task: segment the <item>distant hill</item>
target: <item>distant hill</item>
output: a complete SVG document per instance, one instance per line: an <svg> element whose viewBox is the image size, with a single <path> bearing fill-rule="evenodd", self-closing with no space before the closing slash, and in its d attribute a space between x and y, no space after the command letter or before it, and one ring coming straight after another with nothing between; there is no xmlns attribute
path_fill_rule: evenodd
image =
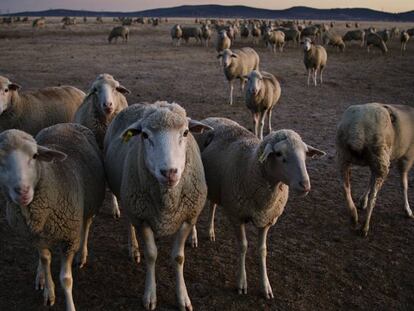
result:
<svg viewBox="0 0 414 311"><path fill-rule="evenodd" d="M282 10L276 10L262 9L244 6L201 5L185 5L176 7L155 9L133 12L94 11L72 10L65 10L61 9L31 12L22 12L11 14L13 16L43 16L47 17L60 16L92 16L115 17L123 16L128 17L146 16L147 17L189 17L193 18L200 17L237 18L281 19L304 19L339 20L402 21L414 21L414 10L402 13L391 13L362 8L326 9L318 9L300 6Z"/></svg>

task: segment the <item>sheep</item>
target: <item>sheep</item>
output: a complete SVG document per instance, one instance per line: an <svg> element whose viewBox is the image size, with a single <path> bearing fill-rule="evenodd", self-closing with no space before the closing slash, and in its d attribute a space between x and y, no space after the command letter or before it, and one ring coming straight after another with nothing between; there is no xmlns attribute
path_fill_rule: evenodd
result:
<svg viewBox="0 0 414 311"><path fill-rule="evenodd" d="M343 41L346 42L355 40L356 41L361 41L361 42L360 46L363 47L364 45L366 35L364 31L362 30L352 30L352 31L345 32L347 33L343 36Z"/></svg>
<svg viewBox="0 0 414 311"><path fill-rule="evenodd" d="M244 23L241 27L241 31L240 32L241 38L247 39L249 35L249 29L247 25L245 24Z"/></svg>
<svg viewBox="0 0 414 311"><path fill-rule="evenodd" d="M51 87L40 89L36 91L28 92L21 94L17 91L21 88L18 84L12 82L6 77L0 76L0 132L5 130L14 128L22 130L32 135L36 135L43 128L59 123L71 122L76 111L82 102L85 93L78 89L71 86Z"/></svg>
<svg viewBox="0 0 414 311"><path fill-rule="evenodd" d="M187 44L190 38L195 38L197 43L199 42L202 43L201 41L202 33L200 28L198 27L182 27L182 37Z"/></svg>
<svg viewBox="0 0 414 311"><path fill-rule="evenodd" d="M100 74L95 80L83 102L76 112L74 118L73 122L78 123L90 129L94 135L99 147L103 150L103 143L107 128L113 119L120 111L128 106L127 100L124 95L130 94L130 91L123 86L109 74ZM120 211L115 197L112 197L112 213L115 219L120 217Z"/></svg>
<svg viewBox="0 0 414 311"><path fill-rule="evenodd" d="M368 166L371 172L371 177L369 186L359 201L359 207L364 210L368 207L366 220L362 230L364 237L368 234L372 212L375 205L376 197L388 174L391 162L396 162L400 172L404 198L404 206L408 217L414 218L408 202L407 189L408 185L407 175L414 161L414 108L403 105L386 105L379 103L370 103L368 104L350 106L344 113L337 127L336 142L338 165L347 206L351 214L352 220L356 226L358 222L358 214L352 197L350 179L351 165Z"/></svg>
<svg viewBox="0 0 414 311"><path fill-rule="evenodd" d="M206 42L205 43L205 46L208 48L212 33L211 30L208 25L204 24L203 24L201 28L202 35L201 36L202 41Z"/></svg>
<svg viewBox="0 0 414 311"><path fill-rule="evenodd" d="M266 45L270 45L271 50L272 48L273 53L276 53L276 49L280 50L279 51L279 52L283 52L283 48L285 44L285 34L281 31L278 30L274 31L270 30L272 29L268 29L265 34L264 40L265 40Z"/></svg>
<svg viewBox="0 0 414 311"><path fill-rule="evenodd" d="M411 38L412 35L413 37L414 35L414 28L410 28L412 29L408 29L407 32Z"/></svg>
<svg viewBox="0 0 414 311"><path fill-rule="evenodd" d="M274 225L283 212L289 193L289 188L299 194L306 195L310 190L310 180L306 169L305 158L323 156L324 152L305 144L297 133L291 130L281 130L268 134L262 142L253 134L235 122L225 118L209 118L201 121L214 129L195 137L200 148L208 189L208 198L212 205L212 213L216 205L220 205L224 210L227 217L234 228L240 246L239 261L239 272L237 285L239 294L247 294L247 281L245 267L245 259L248 245L246 237L245 224L251 221L259 232L259 241L258 250L260 265L262 289L266 298L273 298L273 292L267 276L266 259L266 239L269 228ZM214 240L214 223L210 222L210 238ZM210 219L214 221L211 214Z"/></svg>
<svg viewBox="0 0 414 311"><path fill-rule="evenodd" d="M339 35L333 32L325 32L323 36L323 41L324 45L329 45L335 47L339 49L339 51L344 52L345 48L345 44L342 37Z"/></svg>
<svg viewBox="0 0 414 311"><path fill-rule="evenodd" d="M180 46L182 35L182 30L180 25L178 24L177 24L172 27L170 32L173 44L174 45L177 47Z"/></svg>
<svg viewBox="0 0 414 311"><path fill-rule="evenodd" d="M33 28L44 28L46 23L46 22L45 18L41 17L43 18L40 18L33 20L32 25Z"/></svg>
<svg viewBox="0 0 414 311"><path fill-rule="evenodd" d="M346 25L346 28L351 28L351 26L352 28L351 23L346 23L345 27Z"/></svg>
<svg viewBox="0 0 414 311"><path fill-rule="evenodd" d="M366 37L367 50L368 54L370 51L370 47L372 46L376 47L381 50L383 54L387 53L388 51L387 45L386 44L381 37L381 36L376 33L368 33Z"/></svg>
<svg viewBox="0 0 414 311"><path fill-rule="evenodd" d="M400 31L398 27L393 27L390 32L390 37L393 38L398 38L400 34Z"/></svg>
<svg viewBox="0 0 414 311"><path fill-rule="evenodd" d="M359 23L357 22L355 22L355 28L359 28Z"/></svg>
<svg viewBox="0 0 414 311"><path fill-rule="evenodd" d="M320 33L320 29L318 27L314 26L309 26L311 27L306 27L306 28L302 30L301 34L301 38L303 39L306 37L313 38L311 39L315 40L319 37Z"/></svg>
<svg viewBox="0 0 414 311"><path fill-rule="evenodd" d="M284 32L285 36L285 41L287 42L292 41L294 44L294 46L298 46L300 41L300 31L296 29L283 29L282 31Z"/></svg>
<svg viewBox="0 0 414 311"><path fill-rule="evenodd" d="M118 37L121 37L124 43L128 43L129 32L129 28L124 26L115 26L111 31L108 37L108 38L109 45L115 37L115 43L117 43Z"/></svg>
<svg viewBox="0 0 414 311"><path fill-rule="evenodd" d="M207 193L204 172L198 147L190 131L200 131L211 128L199 122L187 118L185 110L176 103L157 102L153 104L135 104L121 111L115 118L108 129L105 139L105 166L110 187L120 200L131 222L143 239L147 270L143 303L146 310L153 310L156 306L155 264L157 256L157 249L154 238L154 234L160 237L176 233L172 254L172 261L176 271L178 305L180 310L192 310L191 303L186 288L183 275L184 253L185 241L197 219L204 205Z"/></svg>
<svg viewBox="0 0 414 311"><path fill-rule="evenodd" d="M249 74L252 70L258 70L260 61L258 54L251 48L241 48L243 49L235 50L226 49L221 53L219 53L217 57L222 59L224 75L229 83L230 89L230 97L229 102L231 106L233 103L233 98L234 80L238 78L241 82L241 90L243 91L246 80L245 76Z"/></svg>
<svg viewBox="0 0 414 311"><path fill-rule="evenodd" d="M103 160L92 133L83 126L72 124L59 124L44 129L34 138L26 132L14 129L4 131L0 135L0 188L6 204L7 221L12 228L29 240L38 251L39 257L35 288L43 290L44 304L54 305L55 301L55 288L51 273L51 248L58 245L61 249L61 259L60 282L66 298L66 311L75 311L72 293L72 264L75 254L79 250L76 261L82 268L86 263L88 251L87 246L89 228L103 201L105 188Z"/></svg>
<svg viewBox="0 0 414 311"><path fill-rule="evenodd" d="M258 44L259 38L261 37L262 33L260 28L255 24L254 23L251 30L251 34L253 38L253 44Z"/></svg>
<svg viewBox="0 0 414 311"><path fill-rule="evenodd" d="M304 47L304 63L308 73L307 85L310 86L310 77L312 72L313 81L315 86L317 86L317 75L318 69L320 74L320 84L324 83L323 82L323 72L326 66L327 62L327 53L324 47L319 45L315 45L311 39L305 38L303 43Z"/></svg>
<svg viewBox="0 0 414 311"><path fill-rule="evenodd" d="M96 23L101 24L103 24L103 18L98 16L97 18L96 16Z"/></svg>
<svg viewBox="0 0 414 311"><path fill-rule="evenodd" d="M406 31L402 31L401 34L400 38L401 46L401 54L403 55L405 54L407 42L409 41L410 37L410 36Z"/></svg>
<svg viewBox="0 0 414 311"><path fill-rule="evenodd" d="M387 43L391 35L389 30L385 29L382 31L377 32L377 33L382 39L385 43Z"/></svg>
<svg viewBox="0 0 414 311"><path fill-rule="evenodd" d="M231 45L231 41L227 34L226 30L221 30L218 35L217 39L217 43L216 48L217 52L219 53L227 49L230 49Z"/></svg>
<svg viewBox="0 0 414 311"><path fill-rule="evenodd" d="M272 131L271 121L272 109L278 102L281 95L281 88L279 82L272 74L265 72L261 72L254 70L247 76L247 85L245 97L246 106L251 111L253 119L253 123L255 131L255 135L262 140L263 136L264 121L266 114L268 118L269 133Z"/></svg>

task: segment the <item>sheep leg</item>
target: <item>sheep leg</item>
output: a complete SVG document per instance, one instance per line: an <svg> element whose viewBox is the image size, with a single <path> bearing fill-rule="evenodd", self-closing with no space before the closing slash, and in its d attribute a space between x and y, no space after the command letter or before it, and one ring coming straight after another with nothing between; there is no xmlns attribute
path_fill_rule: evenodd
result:
<svg viewBox="0 0 414 311"><path fill-rule="evenodd" d="M81 245L80 250L77 255L76 262L77 265L79 265L79 268L83 268L87 262L88 250L87 245L88 247L88 237L91 224L92 224L93 219L92 217L86 220L85 220L82 226L81 241Z"/></svg>
<svg viewBox="0 0 414 311"><path fill-rule="evenodd" d="M262 140L263 140L263 135L264 125L264 121L266 113L266 112L261 111L263 112L260 113L260 126L259 139Z"/></svg>
<svg viewBox="0 0 414 311"><path fill-rule="evenodd" d="M136 233L135 228L130 222L128 228L129 229L128 234L128 241L129 255L133 262L135 262L138 264L140 261L140 255L138 241L136 237Z"/></svg>
<svg viewBox="0 0 414 311"><path fill-rule="evenodd" d="M233 95L234 85L234 81L229 81L230 91L230 105L234 104L233 103Z"/></svg>
<svg viewBox="0 0 414 311"><path fill-rule="evenodd" d="M371 172L370 181L367 187L363 194L359 199L358 205L358 209L365 210L367 206L368 202L368 198L370 193L371 187L371 185L374 181L374 174L372 173Z"/></svg>
<svg viewBox="0 0 414 311"><path fill-rule="evenodd" d="M413 163L405 160L402 160L399 164L399 168L401 176L401 183L403 192L404 202L404 206L407 216L411 218L414 218L412 211L409 205L408 196L408 173Z"/></svg>
<svg viewBox="0 0 414 311"><path fill-rule="evenodd" d="M341 176L344 193L345 198L346 200L347 206L351 213L351 218L355 226L358 222L358 213L352 198L351 189L350 176L351 178L351 168L349 164L344 164L344 162L341 166Z"/></svg>
<svg viewBox="0 0 414 311"><path fill-rule="evenodd" d="M63 289L65 295L66 307L66 311L75 311L75 307L72 294L73 283L72 272L72 264L74 256L74 252L70 252L67 254L62 254L61 263L60 278L60 282Z"/></svg>
<svg viewBox="0 0 414 311"><path fill-rule="evenodd" d="M259 228L258 235L259 233L259 242L258 249L260 264L260 270L262 289L267 299L271 299L274 298L272 289L268 278L267 271L266 261L267 253L267 236L270 226L268 226L263 228Z"/></svg>
<svg viewBox="0 0 414 311"><path fill-rule="evenodd" d="M43 290L44 304L46 306L48 305L53 306L55 302L55 286L52 278L51 271L51 253L49 249L40 249L39 251L39 255L42 266L45 276L45 286Z"/></svg>
<svg viewBox="0 0 414 311"><path fill-rule="evenodd" d="M245 87L246 81L246 79L242 78L240 81L240 88L241 92L243 92Z"/></svg>
<svg viewBox="0 0 414 311"><path fill-rule="evenodd" d="M252 114L253 118L254 133L257 138L259 134L258 135L259 129L259 115L258 113L254 113Z"/></svg>
<svg viewBox="0 0 414 311"><path fill-rule="evenodd" d="M245 227L245 223L240 223L242 224L235 225L236 237L239 244L240 250L239 259L239 263L238 286L238 293L241 294L247 294L247 281L245 265L245 259L247 251L248 246L248 242L246 236Z"/></svg>
<svg viewBox="0 0 414 311"><path fill-rule="evenodd" d="M40 258L39 256L37 271L35 283L35 289L38 290L43 290L45 285L45 273L43 269L42 263Z"/></svg>
<svg viewBox="0 0 414 311"><path fill-rule="evenodd" d="M216 207L217 205L212 202L210 204L210 212L208 220L209 224L209 233L210 241L215 241L215 226L214 222Z"/></svg>
<svg viewBox="0 0 414 311"><path fill-rule="evenodd" d="M314 85L316 88L317 84L317 72L318 72L317 68L315 69L313 69L313 79Z"/></svg>
<svg viewBox="0 0 414 311"><path fill-rule="evenodd" d="M323 74L324 68L320 68L320 83L322 86L323 82Z"/></svg>
<svg viewBox="0 0 414 311"><path fill-rule="evenodd" d="M312 69L308 69L308 75L307 82L308 88L310 86L310 82L311 72Z"/></svg>
<svg viewBox="0 0 414 311"><path fill-rule="evenodd" d="M143 298L143 304L146 310L154 310L156 307L156 289L155 268L155 264L157 257L157 248L154 237L154 233L150 227L144 223L140 226L139 231L143 239L144 243L144 253L146 261L146 270L145 290Z"/></svg>
<svg viewBox="0 0 414 311"><path fill-rule="evenodd" d="M121 218L120 217L120 211L117 199L115 195L111 193L111 198L112 214L115 219Z"/></svg>
<svg viewBox="0 0 414 311"><path fill-rule="evenodd" d="M370 225L370 220L372 215L373 209L375 205L376 199L377 194L381 187L383 183L384 179L382 177L374 176L372 184L371 182L371 187L368 202L368 207L366 220L363 229L362 233L364 237L366 237L368 233Z"/></svg>
<svg viewBox="0 0 414 311"><path fill-rule="evenodd" d="M269 133L271 133L272 129L272 124L271 120L272 114L272 108L269 108L267 111L268 125Z"/></svg>
<svg viewBox="0 0 414 311"><path fill-rule="evenodd" d="M184 278L183 271L184 264L185 258L184 250L185 246L185 242L189 234L194 227L189 224L184 222L181 227L177 233L175 238L171 255L172 262L176 272L176 293L178 302L179 310L184 311L188 310L188 311L192 310L191 300L189 298Z"/></svg>
<svg viewBox="0 0 414 311"><path fill-rule="evenodd" d="M198 246L198 238L196 226L195 224L192 229L190 238L192 247L195 248L199 247Z"/></svg>

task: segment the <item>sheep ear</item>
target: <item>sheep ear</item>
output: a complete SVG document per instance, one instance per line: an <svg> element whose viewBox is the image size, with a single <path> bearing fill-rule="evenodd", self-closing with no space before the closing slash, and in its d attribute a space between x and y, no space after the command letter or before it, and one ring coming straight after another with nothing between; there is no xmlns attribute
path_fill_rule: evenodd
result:
<svg viewBox="0 0 414 311"><path fill-rule="evenodd" d="M38 149L37 158L39 161L51 162L54 160L60 161L64 161L67 157L68 156L64 153L56 150L54 150L38 145L37 148Z"/></svg>
<svg viewBox="0 0 414 311"><path fill-rule="evenodd" d="M8 86L9 89L15 91L21 89L21 86L15 83L10 83Z"/></svg>
<svg viewBox="0 0 414 311"><path fill-rule="evenodd" d="M140 121L137 121L129 126L123 133L121 136L122 141L126 143L134 136L139 135L142 131L142 127Z"/></svg>
<svg viewBox="0 0 414 311"><path fill-rule="evenodd" d="M239 56L236 54L232 54L231 57L233 58L237 58Z"/></svg>
<svg viewBox="0 0 414 311"><path fill-rule="evenodd" d="M307 157L314 158L319 158L324 156L327 154L324 151L317 149L309 145L306 145L308 150L307 151L306 153Z"/></svg>
<svg viewBox="0 0 414 311"><path fill-rule="evenodd" d="M213 128L199 121L193 120L189 118L188 117L189 126L189 130L193 133L203 133L205 129L206 130L213 130Z"/></svg>
<svg viewBox="0 0 414 311"><path fill-rule="evenodd" d="M264 163L267 159L269 155L273 152L273 146L271 144L267 144L264 149L263 153L260 155L259 160L260 163Z"/></svg>
<svg viewBox="0 0 414 311"><path fill-rule="evenodd" d="M122 94L125 95L127 95L131 93L128 89L121 85L120 84L117 88L116 86L116 90Z"/></svg>
<svg viewBox="0 0 414 311"><path fill-rule="evenodd" d="M217 56L217 59L224 57L223 56L222 52L221 54L220 52Z"/></svg>

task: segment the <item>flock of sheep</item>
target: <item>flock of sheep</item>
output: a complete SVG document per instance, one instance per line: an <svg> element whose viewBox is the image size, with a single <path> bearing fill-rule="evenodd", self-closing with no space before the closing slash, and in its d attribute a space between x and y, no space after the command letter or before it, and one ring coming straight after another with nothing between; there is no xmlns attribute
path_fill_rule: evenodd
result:
<svg viewBox="0 0 414 311"><path fill-rule="evenodd" d="M281 86L275 76L259 69L260 57L253 48L230 49L238 31L243 36L263 37L273 51L282 50L286 40L303 43L304 64L308 72L308 86L311 76L316 87L318 71L323 83L322 73L327 63L327 50L316 42L320 32L332 44L341 48L344 41L357 38L347 33L342 40L330 33L327 25L311 26L299 31L297 23L291 22L292 28L273 29L273 25L253 23L240 25L240 31L233 24L217 26L217 52L230 87L230 105L233 101L234 80L239 79L245 92L245 104L252 114L254 134L230 119L213 117L198 121L191 119L180 105L161 101L128 105L126 97L130 91L109 74L101 74L93 81L87 93L71 86L51 87L31 92L20 92L20 86L5 77L0 77L0 173L1 201L5 205L9 224L28 239L38 249L39 257L35 288L43 290L44 303L53 305L55 301L55 287L51 273L51 248L57 244L62 249L60 279L66 300L66 310L76 310L72 295L72 262L84 267L88 254L88 234L94 216L98 213L108 189L112 192L111 202L113 215L119 218L121 206L129 222L128 240L130 257L137 263L141 258L137 235L142 239L146 268L146 277L143 304L147 310L155 310L157 302L155 267L157 252L155 237L175 234L171 256L175 271L177 301L180 310L193 310L183 275L185 241L189 236L193 247L198 245L196 222L208 198L211 204L209 231L210 239L215 241L214 224L215 209L219 205L234 227L240 248L237 287L240 294L247 294L247 281L245 263L247 244L245 224L251 221L259 233L260 284L266 299L274 298L267 274L266 260L268 231L282 214L290 192L304 196L312 190L305 159L325 156L324 152L304 142L299 134L289 129L272 131L271 114L281 95ZM367 234L377 194L387 176L391 162L397 162L401 173L406 213L413 218L407 196L407 175L414 161L414 107L371 103L348 107L339 123L336 140L338 162L346 201L354 222L358 224L358 214L351 195L350 176L351 164L367 166L372 170L370 183L359 204L362 209L368 208L363 234ZM171 30L171 36L177 46L193 37L208 46L211 38L210 26L206 23L199 27L183 27L176 24ZM108 42L117 37L128 39L127 26L120 26L112 30ZM370 47L372 34L385 43L380 34L369 30L362 40ZM264 137L264 120L267 115L269 132ZM409 32L402 32L401 37L409 37Z"/></svg>

